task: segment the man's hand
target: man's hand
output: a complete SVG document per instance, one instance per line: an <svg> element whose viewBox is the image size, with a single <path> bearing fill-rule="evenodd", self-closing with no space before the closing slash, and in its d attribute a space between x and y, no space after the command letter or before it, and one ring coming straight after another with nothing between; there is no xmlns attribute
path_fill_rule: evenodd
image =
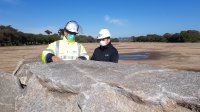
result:
<svg viewBox="0 0 200 112"><path fill-rule="evenodd" d="M54 56L53 55L52 60L53 62L57 62L63 60L59 58L60 57Z"/></svg>

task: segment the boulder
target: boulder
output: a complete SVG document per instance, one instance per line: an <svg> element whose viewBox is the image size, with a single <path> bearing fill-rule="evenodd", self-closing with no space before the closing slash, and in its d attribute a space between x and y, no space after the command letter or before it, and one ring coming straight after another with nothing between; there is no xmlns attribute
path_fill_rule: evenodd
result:
<svg viewBox="0 0 200 112"><path fill-rule="evenodd" d="M145 112L149 111L154 112L181 112L200 111L200 73L196 72L180 71L147 65L136 64L130 65L125 65L105 62L85 61L63 61L45 64L39 62L28 64L23 66L29 66L24 70L19 70L17 77L29 75L25 82L27 86L22 95L17 98L16 103L16 107L17 112L31 112L35 111L46 112L46 111L51 112L57 111L64 112L68 111L77 112L98 112L102 111L107 112Z"/></svg>
<svg viewBox="0 0 200 112"><path fill-rule="evenodd" d="M0 111L3 112L14 112L15 110L15 101L16 97L20 95L21 93L21 87L19 81L20 80L16 78L18 77L14 77L13 75L1 72L0 73Z"/></svg>
<svg viewBox="0 0 200 112"><path fill-rule="evenodd" d="M70 94L66 92L64 92L60 93L59 91L55 90L51 90L43 85L44 82L40 80L38 80L37 76L33 75L29 80L27 84L28 84L24 91L22 95L17 98L15 107L16 111L17 112L80 112L80 110L77 104L78 95L76 94Z"/></svg>

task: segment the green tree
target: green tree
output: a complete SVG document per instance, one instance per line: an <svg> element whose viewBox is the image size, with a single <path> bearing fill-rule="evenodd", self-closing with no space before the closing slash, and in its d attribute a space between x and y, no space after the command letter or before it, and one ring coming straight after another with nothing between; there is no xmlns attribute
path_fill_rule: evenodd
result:
<svg viewBox="0 0 200 112"><path fill-rule="evenodd" d="M53 33L49 30L45 30L45 32L48 36L49 35Z"/></svg>
<svg viewBox="0 0 200 112"><path fill-rule="evenodd" d="M186 31L182 31L180 34L181 38L186 42L200 42L200 32L195 30L190 30Z"/></svg>
<svg viewBox="0 0 200 112"><path fill-rule="evenodd" d="M114 42L119 42L119 39L117 38L112 38L111 41Z"/></svg>

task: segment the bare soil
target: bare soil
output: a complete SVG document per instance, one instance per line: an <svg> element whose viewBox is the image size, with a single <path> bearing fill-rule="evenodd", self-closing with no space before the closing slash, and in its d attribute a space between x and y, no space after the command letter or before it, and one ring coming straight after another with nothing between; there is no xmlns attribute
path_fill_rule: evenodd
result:
<svg viewBox="0 0 200 112"><path fill-rule="evenodd" d="M113 44L118 50L120 55L125 54L137 54L150 53L150 55L149 59L139 60L119 60L119 63L126 64L140 63L141 64L147 64L159 66L169 68L181 70L185 70L194 71L200 72L200 43L127 43L123 42L125 43L113 43ZM20 46L4 47L0 47L0 71L11 73L14 71L19 61L23 59L28 60L34 59L36 58L40 58L41 56L42 51L48 46L46 45L39 45L37 46ZM85 47L89 55L91 56L95 48L99 46L99 44L97 43L87 43L82 45L86 46Z"/></svg>

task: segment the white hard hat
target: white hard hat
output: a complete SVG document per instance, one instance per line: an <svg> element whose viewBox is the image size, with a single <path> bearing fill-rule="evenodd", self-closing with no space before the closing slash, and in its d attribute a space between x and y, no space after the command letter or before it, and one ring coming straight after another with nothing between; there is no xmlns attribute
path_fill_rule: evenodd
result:
<svg viewBox="0 0 200 112"><path fill-rule="evenodd" d="M79 26L77 22L75 21L70 21L66 24L65 29L66 30L73 33L78 33L79 29Z"/></svg>
<svg viewBox="0 0 200 112"><path fill-rule="evenodd" d="M99 36L98 34L97 39L103 39L109 37L111 37L111 35L108 29L101 29L99 32Z"/></svg>

